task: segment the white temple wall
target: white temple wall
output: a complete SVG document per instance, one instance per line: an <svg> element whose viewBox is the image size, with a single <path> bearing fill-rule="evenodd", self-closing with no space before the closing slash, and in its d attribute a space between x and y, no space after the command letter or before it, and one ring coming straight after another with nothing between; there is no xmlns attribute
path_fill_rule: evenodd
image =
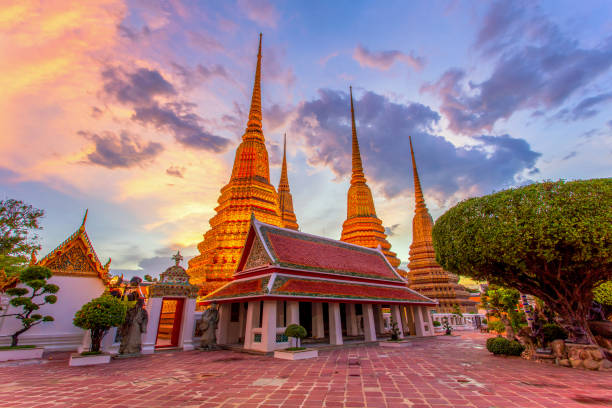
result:
<svg viewBox="0 0 612 408"><path fill-rule="evenodd" d="M69 351L76 350L82 345L85 331L73 325L72 321L76 312L86 303L99 296L104 292L105 286L102 280L96 277L70 276L51 276L48 282L59 286L59 291L55 294L58 299L56 303L42 306L39 313L43 315L50 315L54 317L55 321L41 323L19 336L19 345L35 345L44 346L45 350L60 351ZM13 317L3 317L3 313L10 314L16 310L10 306L5 312L4 307L0 314L0 346L10 345L11 335L17 330L22 327L20 321ZM8 296L3 296L3 304L8 302ZM18 285L27 288L31 291L27 286Z"/></svg>

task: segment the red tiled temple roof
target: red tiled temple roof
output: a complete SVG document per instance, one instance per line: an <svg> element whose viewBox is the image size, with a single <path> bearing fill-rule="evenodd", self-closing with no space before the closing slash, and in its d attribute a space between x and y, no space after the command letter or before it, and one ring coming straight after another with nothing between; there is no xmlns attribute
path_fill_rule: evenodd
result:
<svg viewBox="0 0 612 408"><path fill-rule="evenodd" d="M272 274L273 275L254 279L233 281L205 297L205 303L241 298L287 298L310 299L332 299L340 301L381 302L396 302L435 305L434 301L411 290L405 286L391 286L363 283L343 282L325 279L315 279L296 277L288 275Z"/></svg>
<svg viewBox="0 0 612 408"><path fill-rule="evenodd" d="M336 298L346 300L377 300L420 303L434 304L431 300L405 287L398 286L394 287L370 284L358 283L349 283L318 279L307 279L281 276L277 276L271 294L305 297L311 297Z"/></svg>
<svg viewBox="0 0 612 408"><path fill-rule="evenodd" d="M397 282L404 282L387 260L381 251L309 234L298 231L276 227L254 220L252 221L274 264L283 267L310 271L344 275Z"/></svg>

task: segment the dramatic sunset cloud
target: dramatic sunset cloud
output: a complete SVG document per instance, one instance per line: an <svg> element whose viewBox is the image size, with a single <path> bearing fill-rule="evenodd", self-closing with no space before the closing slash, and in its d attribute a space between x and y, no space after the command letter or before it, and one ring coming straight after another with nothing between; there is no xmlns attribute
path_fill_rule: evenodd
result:
<svg viewBox="0 0 612 408"><path fill-rule="evenodd" d="M382 8L374 4L297 3L265 0L217 2L99 0L5 1L0 9L0 186L3 197L22 199L46 211L41 235L43 252L51 250L76 229L88 207L88 232L101 259L113 258L113 273L157 275L171 263L170 257L179 247L187 259L197 254L196 246L208 229L222 187L229 181L236 148L245 129L251 97L259 34L263 33L262 82L263 122L273 185L279 181L283 134L287 133L289 176L296 215L303 231L338 238L344 218L351 161L348 86L353 85L359 139L366 176L393 249L403 262L408 258L414 202L408 136L412 137L428 206L435 218L460 199L544 179L609 177L612 145L612 39L610 32L611 9L607 0L594 0L588 4L566 1L464 3L453 1L413 3L391 1Z"/></svg>

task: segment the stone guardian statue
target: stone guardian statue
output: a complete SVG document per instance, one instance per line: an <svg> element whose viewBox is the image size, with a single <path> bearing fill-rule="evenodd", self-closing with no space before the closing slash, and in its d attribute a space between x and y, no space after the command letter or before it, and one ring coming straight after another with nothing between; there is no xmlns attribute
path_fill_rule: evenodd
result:
<svg viewBox="0 0 612 408"><path fill-rule="evenodd" d="M217 348L216 331L219 319L219 314L215 303L213 303L203 314L198 326L202 333L201 339L200 348L204 350L213 350Z"/></svg>
<svg viewBox="0 0 612 408"><path fill-rule="evenodd" d="M127 311L125 321L120 328L121 341L119 351L120 355L139 354L142 346L141 335L146 332L148 320L148 314L144 307L144 300L138 297L136 305Z"/></svg>

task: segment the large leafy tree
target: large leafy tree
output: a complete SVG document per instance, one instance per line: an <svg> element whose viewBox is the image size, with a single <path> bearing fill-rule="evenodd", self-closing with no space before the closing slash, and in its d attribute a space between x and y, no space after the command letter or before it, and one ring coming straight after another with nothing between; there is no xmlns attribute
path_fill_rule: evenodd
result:
<svg viewBox="0 0 612 408"><path fill-rule="evenodd" d="M3 316L12 316L21 321L22 327L12 334L11 339L11 346L18 346L18 336L40 323L54 321L53 317L49 315L44 316L38 312L43 304L54 304L57 300L55 293L59 291L59 286L46 282L53 274L48 268L40 266L29 266L19 274L19 280L22 286L7 289L6 292L11 297L9 304L14 307L14 311Z"/></svg>
<svg viewBox="0 0 612 408"><path fill-rule="evenodd" d="M477 198L465 200L449 210L438 219L433 229L433 238L437 261L447 270L479 279L485 279L494 284L509 286L542 299L561 319L574 341L594 344L594 338L587 325L587 314L593 299L593 290L600 282L612 279L612 182L612 178L566 182L562 181L538 183Z"/></svg>
<svg viewBox="0 0 612 408"><path fill-rule="evenodd" d="M25 267L33 250L37 250L41 248L37 243L38 236L36 235L35 231L40 229L39 220L44 214L43 210L37 209L19 200L9 199L0 201L0 269L4 269L8 275L13 275L17 273Z"/></svg>

